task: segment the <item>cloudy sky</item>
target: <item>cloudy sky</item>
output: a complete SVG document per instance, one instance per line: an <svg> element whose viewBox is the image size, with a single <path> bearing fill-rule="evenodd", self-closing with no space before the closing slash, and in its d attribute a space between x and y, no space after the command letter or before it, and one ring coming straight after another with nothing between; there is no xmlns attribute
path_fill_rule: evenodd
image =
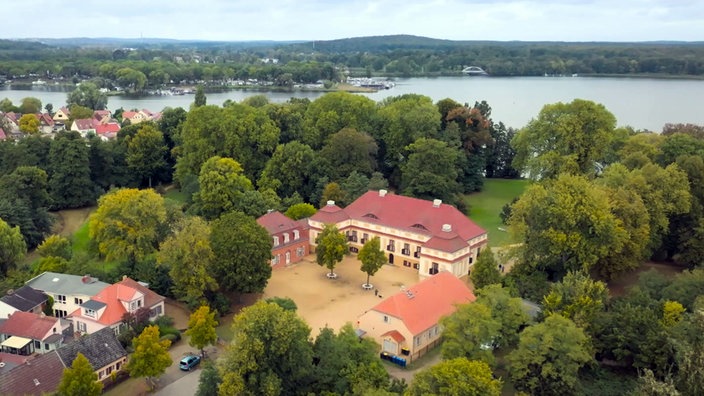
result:
<svg viewBox="0 0 704 396"><path fill-rule="evenodd" d="M65 0L12 0L3 5L3 19L0 25L0 38L57 37L110 37L137 38L142 37L214 40L321 40L374 35L409 34L446 39L469 40L631 41L665 40L704 41L704 0L541 0L511 1L477 0L176 0L123 0L116 2L104 2Z"/></svg>

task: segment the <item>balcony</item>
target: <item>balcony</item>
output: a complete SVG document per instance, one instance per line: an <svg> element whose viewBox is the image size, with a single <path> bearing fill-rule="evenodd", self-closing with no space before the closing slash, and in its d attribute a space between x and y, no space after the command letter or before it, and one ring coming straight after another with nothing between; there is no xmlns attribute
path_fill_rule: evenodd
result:
<svg viewBox="0 0 704 396"><path fill-rule="evenodd" d="M357 243L358 239L357 236L351 235L347 237L347 240L351 242Z"/></svg>
<svg viewBox="0 0 704 396"><path fill-rule="evenodd" d="M437 268L431 268L429 269L429 273L430 275L434 275L438 273L439 273L439 269Z"/></svg>
<svg viewBox="0 0 704 396"><path fill-rule="evenodd" d="M393 245L387 245L386 247L387 251L394 252L395 250L395 246Z"/></svg>
<svg viewBox="0 0 704 396"><path fill-rule="evenodd" d="M369 239L361 238L360 241L361 244L365 244L368 240Z"/></svg>
<svg viewBox="0 0 704 396"><path fill-rule="evenodd" d="M413 256L416 258L420 258L420 251L415 251L417 252L414 252Z"/></svg>
<svg viewBox="0 0 704 396"><path fill-rule="evenodd" d="M402 249L401 252L402 254L406 255L410 255L410 249Z"/></svg>

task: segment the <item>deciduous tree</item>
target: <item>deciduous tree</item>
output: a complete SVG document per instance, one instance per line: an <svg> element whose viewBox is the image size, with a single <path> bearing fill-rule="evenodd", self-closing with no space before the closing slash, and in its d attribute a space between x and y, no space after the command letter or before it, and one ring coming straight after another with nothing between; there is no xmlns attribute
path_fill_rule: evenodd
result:
<svg viewBox="0 0 704 396"><path fill-rule="evenodd" d="M48 190L52 199L52 207L57 209L82 207L95 202L95 186L90 178L90 171L89 150L84 139L76 132L65 132L57 134L52 142L49 154L49 168Z"/></svg>
<svg viewBox="0 0 704 396"><path fill-rule="evenodd" d="M315 152L308 146L297 141L293 141L282 145L278 145L271 158L267 161L258 183L259 187L265 187L270 188L277 192L282 197L290 196L296 192L308 197L310 193L305 191L310 183L309 179L311 175L311 165L315 157Z"/></svg>
<svg viewBox="0 0 704 396"><path fill-rule="evenodd" d="M209 159L203 164L198 178L200 189L193 197L198 212L208 219L214 219L225 213L237 209L239 201L244 193L253 189L252 183L244 174L241 165L236 161L231 158L223 158L215 156Z"/></svg>
<svg viewBox="0 0 704 396"><path fill-rule="evenodd" d="M444 359L463 358L474 360L480 360L491 364L495 360L492 352L497 334L501 329L501 323L492 316L491 308L483 304L473 303L461 304L454 313L442 319L443 333L442 355Z"/></svg>
<svg viewBox="0 0 704 396"><path fill-rule="evenodd" d="M387 261L385 253L381 250L379 237L375 237L365 243L358 254L358 258L362 263L361 270L367 274L367 280L364 286L371 287L369 280L370 276L373 276Z"/></svg>
<svg viewBox="0 0 704 396"><path fill-rule="evenodd" d="M16 266L16 265L24 256L26 252L26 245L20 231L19 227L10 227L4 220L0 219L0 272L3 276L7 275L8 271Z"/></svg>
<svg viewBox="0 0 704 396"><path fill-rule="evenodd" d="M39 132L39 127L40 123L35 114L25 114L18 120L20 131L26 134L35 134Z"/></svg>
<svg viewBox="0 0 704 396"><path fill-rule="evenodd" d="M401 190L406 195L424 199L439 199L452 204L455 200L455 195L460 192L460 186L458 182L457 162L459 153L456 149L449 147L446 143L433 139L420 138L407 147L409 157L402 167Z"/></svg>
<svg viewBox="0 0 704 396"><path fill-rule="evenodd" d="M604 310L604 306L608 296L608 290L605 283L599 281L595 281L586 273L582 271L570 272L559 282L552 284L551 291L545 298L543 303L545 315L558 314L568 319L572 320L575 324L583 329L587 330L600 312Z"/></svg>
<svg viewBox="0 0 704 396"><path fill-rule="evenodd" d="M330 270L329 277L334 277L335 275L333 271L336 265L341 262L348 250L348 245L344 234L340 233L337 227L331 224L326 224L323 229L316 238L316 261L318 265L326 267Z"/></svg>
<svg viewBox="0 0 704 396"><path fill-rule="evenodd" d="M369 176L376 168L376 156L378 148L374 138L367 133L350 128L343 128L343 129L329 136L320 152L320 156L325 159L330 167L331 172L328 176L334 180L340 180L346 178L354 171Z"/></svg>
<svg viewBox="0 0 704 396"><path fill-rule="evenodd" d="M166 161L165 157L167 149L164 140L163 134L152 125L148 124L139 129L135 136L130 136L125 139L127 144L126 162L129 168L137 175L141 178L147 178L149 188L152 188L152 177L164 167L166 166Z"/></svg>
<svg viewBox="0 0 704 396"><path fill-rule="evenodd" d="M207 305L203 305L190 315L188 326L186 333L190 338L189 345L198 349L201 351L201 356L205 357L204 348L209 345L215 345L218 337L216 332L216 328L218 325L218 320L215 318L216 312L212 310L212 313Z"/></svg>
<svg viewBox="0 0 704 396"><path fill-rule="evenodd" d="M470 276L475 289L480 289L488 285L501 283L501 275L493 252L490 247L485 247L479 254L476 262L472 268Z"/></svg>
<svg viewBox="0 0 704 396"><path fill-rule="evenodd" d="M82 82L72 91L67 96L67 105L70 106L75 104L93 110L102 110L106 109L108 101L107 93L101 92L98 86L91 82Z"/></svg>
<svg viewBox="0 0 704 396"><path fill-rule="evenodd" d="M38 246L37 251L41 257L59 257L69 261L72 256L72 250L71 241L65 237L55 234L48 237Z"/></svg>
<svg viewBox="0 0 704 396"><path fill-rule="evenodd" d="M83 354L79 352L73 362L70 368L65 368L63 374L61 381L58 388L58 394L62 396L70 396L74 395L89 396L97 396L102 395L103 383L98 381L98 377L87 358Z"/></svg>
<svg viewBox="0 0 704 396"><path fill-rule="evenodd" d="M285 215L293 220L297 220L305 218L310 217L317 212L316 208L312 205L307 203L298 203L300 204L295 204L291 206L286 210Z"/></svg>
<svg viewBox="0 0 704 396"><path fill-rule="evenodd" d="M501 394L502 382L494 377L488 364L484 362L474 361L463 358L456 358L450 360L446 360L416 374L412 384L404 395L411 396L431 396L454 395L479 396L497 396Z"/></svg>
<svg viewBox="0 0 704 396"><path fill-rule="evenodd" d="M168 350L172 342L168 340L160 340L159 335L159 328L155 325L151 325L146 327L139 336L133 339L132 344L134 351L129 360L127 367L131 377L145 377L150 388L154 388L154 378L162 375L165 371L173 362Z"/></svg>
<svg viewBox="0 0 704 396"><path fill-rule="evenodd" d="M510 295L509 290L498 284L492 284L477 290L477 298L474 304L481 304L486 306L490 309L492 318L500 324L500 328L492 342L493 346L502 348L515 345L518 339L519 331L529 322L530 318L526 312L521 299Z"/></svg>

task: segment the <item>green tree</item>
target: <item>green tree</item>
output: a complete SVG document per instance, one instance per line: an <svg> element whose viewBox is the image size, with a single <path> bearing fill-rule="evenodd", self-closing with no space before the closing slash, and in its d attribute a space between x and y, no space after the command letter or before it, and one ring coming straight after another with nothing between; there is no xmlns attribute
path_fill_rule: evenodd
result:
<svg viewBox="0 0 704 396"><path fill-rule="evenodd" d="M667 328L673 327L675 325L681 320L684 313L685 309L682 304L676 301L665 301L663 304L663 317L661 321L662 325Z"/></svg>
<svg viewBox="0 0 704 396"><path fill-rule="evenodd" d="M10 227L4 220L0 219L0 273L3 277L7 275L9 270L14 268L19 261L23 258L26 253L26 245L20 231L19 227Z"/></svg>
<svg viewBox="0 0 704 396"><path fill-rule="evenodd" d="M18 122L20 131L26 134L35 134L39 132L39 127L40 123L35 114L26 114L19 118Z"/></svg>
<svg viewBox="0 0 704 396"><path fill-rule="evenodd" d="M108 98L106 92L101 92L98 86L91 82L81 82L76 88L76 89L67 94L67 106L78 105L93 110L103 110L107 108Z"/></svg>
<svg viewBox="0 0 704 396"><path fill-rule="evenodd" d="M304 131L303 142L316 150L320 149L329 136L345 128L353 128L359 131L366 132L373 131L376 114L376 102L366 97L340 91L325 94L308 105L305 114L303 123Z"/></svg>
<svg viewBox="0 0 704 396"><path fill-rule="evenodd" d="M520 259L525 263L529 263L558 279L569 270L589 270L601 259L622 248L626 235L622 225L612 212L609 200L602 189L581 176L563 175L548 182L529 186L519 200L513 206L510 221L510 231L520 240L524 242L519 248Z"/></svg>
<svg viewBox="0 0 704 396"><path fill-rule="evenodd" d="M52 200L52 207L56 209L84 207L95 202L95 186L90 178L90 167L89 150L84 139L76 132L64 132L57 135L51 143L49 154L48 190Z"/></svg>
<svg viewBox="0 0 704 396"><path fill-rule="evenodd" d="M297 306L295 302L290 298L286 297L272 297L265 300L267 303L271 303L276 304L283 308L285 310L294 312L297 311Z"/></svg>
<svg viewBox="0 0 704 396"><path fill-rule="evenodd" d="M205 94L204 89L202 85L197 85L195 95L193 107L198 107L205 106L207 103L207 98Z"/></svg>
<svg viewBox="0 0 704 396"><path fill-rule="evenodd" d="M343 128L343 129L329 136L320 152L320 156L327 161L331 171L329 177L334 180L344 179L354 171L369 176L376 168L376 156L378 148L374 138L367 133L358 131L351 128Z"/></svg>
<svg viewBox="0 0 704 396"><path fill-rule="evenodd" d="M677 389L671 378L665 378L665 381L660 381L655 375L652 370L645 369L638 379L639 384L637 389L630 396L680 396L681 394Z"/></svg>
<svg viewBox="0 0 704 396"><path fill-rule="evenodd" d="M437 364L416 374L411 386L404 395L409 396L430 396L453 395L478 396L497 396L501 394L502 383L499 379L495 379L488 364L482 362L469 360L465 358L455 358Z"/></svg>
<svg viewBox="0 0 704 396"><path fill-rule="evenodd" d="M570 271L560 282L552 284L551 291L545 298L543 302L544 311L545 315L558 314L573 321L576 325L584 329L589 329L590 325L599 313L604 310L604 306L608 296L608 290L605 283L599 281L595 281L586 273L581 271L575 272Z"/></svg>
<svg viewBox="0 0 704 396"><path fill-rule="evenodd" d="M573 102L544 105L537 118L533 119L524 129L520 130L513 140L512 145L516 151L513 166L517 169L525 171L531 179L537 180L557 177L560 173L579 174L589 176L595 175L597 162L603 161L609 144L614 135L616 119L603 105L576 98Z"/></svg>
<svg viewBox="0 0 704 396"><path fill-rule="evenodd" d="M678 325L678 335L676 336L675 345L676 354L675 361L678 368L678 372L676 378L678 386L685 395L696 395L704 393L704 297L700 296L694 304L694 309Z"/></svg>
<svg viewBox="0 0 704 396"><path fill-rule="evenodd" d="M40 113L42 108L42 104L41 100L35 97L24 97L21 101L19 108L19 112L23 114L33 114Z"/></svg>
<svg viewBox="0 0 704 396"><path fill-rule="evenodd" d="M303 196L308 196L309 192L305 191L310 183L311 171L311 166L315 157L315 152L308 146L297 141L293 141L282 145L278 145L271 158L267 162L263 170L258 183L259 187L267 187L272 189L278 193L281 197L290 196L296 192L300 192Z"/></svg>
<svg viewBox="0 0 704 396"><path fill-rule="evenodd" d="M472 268L470 276L475 289L480 289L488 285L501 283L501 276L495 256L490 247L485 247L479 254L476 262Z"/></svg>
<svg viewBox="0 0 704 396"><path fill-rule="evenodd" d="M198 178L200 189L193 197L194 203L197 207L199 212L207 219L214 219L229 211L236 210L239 202L246 191L251 191L253 188L251 181L243 174L243 170L240 164L236 161L230 158L223 158L215 156L209 159L203 164Z"/></svg>
<svg viewBox="0 0 704 396"><path fill-rule="evenodd" d="M387 261L385 253L381 250L379 237L375 237L365 243L357 255L362 264L360 269L367 274L367 281L363 286L371 288L369 281L370 276L373 276Z"/></svg>
<svg viewBox="0 0 704 396"><path fill-rule="evenodd" d="M254 218L247 216L240 212L229 212L220 217L211 224L210 242L215 256L212 267L213 276L219 283L220 289L242 293L255 293L262 292L271 276L271 269L270 262L271 256L272 240L267 231L256 222Z"/></svg>
<svg viewBox="0 0 704 396"><path fill-rule="evenodd" d="M510 353L507 357L510 375L516 389L536 394L547 395L557 395L572 394L575 390L577 383L579 369L585 364L592 360L588 336L570 320L558 315L551 315L544 322L528 327L521 333L518 348Z"/></svg>
<svg viewBox="0 0 704 396"><path fill-rule="evenodd" d="M152 125L146 124L138 130L137 134L133 136L128 136L125 140L127 144L126 162L130 170L141 178L147 178L149 188L152 188L152 177L160 170L166 166L166 161L165 157L167 149L164 139L163 134Z"/></svg>
<svg viewBox="0 0 704 396"><path fill-rule="evenodd" d="M491 308L483 304L469 303L458 306L456 311L449 316L443 318L440 323L444 327L443 334L442 354L444 359L465 358L472 360L479 360L493 364L494 357L492 352L497 334L501 329L501 324L492 314Z"/></svg>
<svg viewBox="0 0 704 396"><path fill-rule="evenodd" d="M146 85L147 81L147 77L143 72L127 67L118 69L115 76L117 81L121 86L126 88L130 91L135 92L139 92L143 91Z"/></svg>
<svg viewBox="0 0 704 396"><path fill-rule="evenodd" d="M210 361L206 361L203 366L199 379L199 385L197 390L195 396L218 396L218 389L222 381L217 368L214 363Z"/></svg>
<svg viewBox="0 0 704 396"><path fill-rule="evenodd" d="M48 186L48 179L45 171L35 166L19 166L10 173L0 177L0 217L13 226L19 226L28 248L33 248L38 245L51 230L52 220L47 210L50 203L50 198L47 190Z"/></svg>
<svg viewBox="0 0 704 396"><path fill-rule="evenodd" d="M92 118L94 110L84 106L74 104L69 106L70 117L69 122L65 125L69 125L75 120Z"/></svg>
<svg viewBox="0 0 704 396"><path fill-rule="evenodd" d="M358 198L368 191L369 191L369 187L370 181L368 177L353 170L346 179L342 181L341 186L342 190L346 192L345 202L350 203L354 202Z"/></svg>
<svg viewBox="0 0 704 396"><path fill-rule="evenodd" d="M173 281L173 294L189 304L196 304L204 301L206 292L216 290L218 285L216 280L211 276L211 269L215 256L210 244L210 227L201 217L187 217L176 225L174 232L160 246L157 255L157 264L169 267L169 275Z"/></svg>
<svg viewBox="0 0 704 396"><path fill-rule="evenodd" d="M300 204L295 204L291 206L286 210L285 215L293 220L297 220L310 217L317 212L316 208L312 205L307 203L298 203Z"/></svg>
<svg viewBox="0 0 704 396"><path fill-rule="evenodd" d="M205 353L204 348L208 345L215 345L218 337L216 332L216 328L218 325L218 320L215 318L216 312L212 310L212 313L207 305L203 305L190 315L188 326L188 328L185 333L190 337L189 344L191 346L197 348L201 351L201 355L205 358Z"/></svg>
<svg viewBox="0 0 704 396"><path fill-rule="evenodd" d="M460 186L458 182L457 162L459 152L455 149L450 147L444 142L433 139L420 138L407 147L409 157L402 167L401 190L404 194L423 199L439 199L451 203L455 201L455 195L460 192Z"/></svg>
<svg viewBox="0 0 704 396"><path fill-rule="evenodd" d="M160 340L159 335L159 327L155 325L151 325L146 327L139 336L132 339L132 345L134 352L131 356L127 366L129 372L131 377L145 377L147 383L152 390L155 386L153 378L162 375L165 371L173 362L168 350L171 344L170 340Z"/></svg>
<svg viewBox="0 0 704 396"><path fill-rule="evenodd" d="M318 265L326 267L330 270L329 277L335 278L334 269L339 262L341 262L348 250L348 245L345 236L341 233L335 225L330 224L326 224L315 240L316 244L316 261Z"/></svg>
<svg viewBox="0 0 704 396"><path fill-rule="evenodd" d="M322 192L320 202L320 206L322 207L326 205L328 201L332 201L340 205L344 206L345 203L344 200L347 194L342 189L338 183L334 182L331 182L326 184Z"/></svg>
<svg viewBox="0 0 704 396"><path fill-rule="evenodd" d="M492 342L493 346L501 348L515 345L518 339L519 331L528 323L530 319L524 308L522 299L516 297L512 297L507 289L498 284L493 284L477 290L477 298L474 304L481 304L486 306L490 309L492 318L500 324L500 328Z"/></svg>
<svg viewBox="0 0 704 396"><path fill-rule="evenodd" d="M119 189L110 192L99 199L98 208L89 218L89 236L97 245L99 252L105 256L107 260L126 260L133 265L148 255L155 252L159 243L160 231L166 220L166 210L163 198L153 190Z"/></svg>
<svg viewBox="0 0 704 396"><path fill-rule="evenodd" d="M63 236L54 234L48 237L38 246L37 251L41 257L59 257L69 261L72 256L72 248L70 240Z"/></svg>
<svg viewBox="0 0 704 396"><path fill-rule="evenodd" d="M232 327L233 341L218 363L218 370L223 381L219 388L219 395L306 395L308 389L312 372L313 353L309 341L310 329L304 321L298 317L295 312L287 311L277 305L261 301L245 308L235 317Z"/></svg>
<svg viewBox="0 0 704 396"><path fill-rule="evenodd" d="M61 381L58 387L58 394L64 396L71 396L75 395L88 396L97 396L102 395L103 383L98 381L98 377L87 358L83 354L79 352L73 362L70 368L65 368L63 374Z"/></svg>

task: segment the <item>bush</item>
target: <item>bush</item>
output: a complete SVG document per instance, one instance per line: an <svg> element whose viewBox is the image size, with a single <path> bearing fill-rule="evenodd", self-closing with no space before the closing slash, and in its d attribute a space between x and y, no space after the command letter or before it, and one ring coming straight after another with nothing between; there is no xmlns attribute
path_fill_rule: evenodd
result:
<svg viewBox="0 0 704 396"><path fill-rule="evenodd" d="M157 318L154 322L154 324L155 324L161 328L164 327L173 327L174 321L172 317L164 315Z"/></svg>
<svg viewBox="0 0 704 396"><path fill-rule="evenodd" d="M230 312L230 302L224 294L220 293L216 293L213 297L211 307L218 312L219 316L223 316Z"/></svg>
<svg viewBox="0 0 704 396"><path fill-rule="evenodd" d="M166 340L167 340L171 341L172 345L176 342L180 340L180 335L174 334L175 333L171 333L161 336L160 339L161 341Z"/></svg>

